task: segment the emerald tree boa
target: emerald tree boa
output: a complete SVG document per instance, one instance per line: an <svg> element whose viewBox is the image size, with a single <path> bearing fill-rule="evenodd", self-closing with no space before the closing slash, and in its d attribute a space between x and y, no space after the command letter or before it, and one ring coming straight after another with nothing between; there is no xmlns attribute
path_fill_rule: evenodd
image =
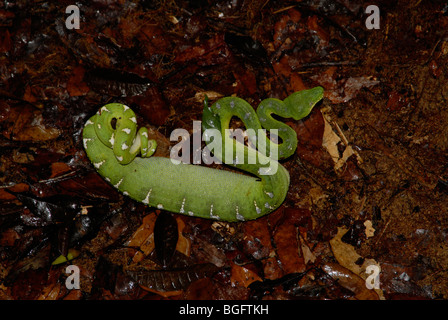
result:
<svg viewBox="0 0 448 320"><path fill-rule="evenodd" d="M323 96L323 90L320 86L312 89L295 92L283 100L269 98L262 101L256 111L244 100L236 97L226 97L216 101L211 107L205 99L202 121L203 138L215 158L230 166L249 173L248 175L210 168L205 166L186 164L174 159L153 156L157 146L156 141L148 139L148 132L146 128L137 129L136 115L130 108L122 104L112 103L104 106L86 122L83 131L83 143L88 157L99 174L113 186L125 195L145 204L172 212L198 217L226 221L244 221L258 218L271 212L280 206L286 197L290 182L289 173L278 161L293 155L297 146L297 137L295 131L284 123L275 119L272 115L299 120L307 116L315 105ZM232 117L238 117L245 124L249 144L258 148L246 146L244 142L229 136L229 125ZM270 139L266 134L264 129L270 130Z"/></svg>

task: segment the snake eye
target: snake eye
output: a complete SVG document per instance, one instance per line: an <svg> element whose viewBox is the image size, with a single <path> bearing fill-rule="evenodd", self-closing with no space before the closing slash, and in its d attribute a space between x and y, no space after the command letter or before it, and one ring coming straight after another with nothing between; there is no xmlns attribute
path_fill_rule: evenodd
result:
<svg viewBox="0 0 448 320"><path fill-rule="evenodd" d="M116 130L117 122L117 117L116 119L115 117L111 119L111 127L114 129L112 130Z"/></svg>

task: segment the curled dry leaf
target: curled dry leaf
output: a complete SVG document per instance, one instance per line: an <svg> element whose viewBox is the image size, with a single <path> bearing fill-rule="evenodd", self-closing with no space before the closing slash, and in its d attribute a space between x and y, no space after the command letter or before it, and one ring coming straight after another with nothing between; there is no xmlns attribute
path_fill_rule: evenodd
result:
<svg viewBox="0 0 448 320"><path fill-rule="evenodd" d="M129 247L135 247L140 249L138 251L131 249L128 250L129 254L132 255L133 262L137 263L141 261L153 251L155 247L154 240L154 227L156 219L157 218L155 214L149 214L144 217L142 223L138 229L134 233L130 239L126 244Z"/></svg>
<svg viewBox="0 0 448 320"><path fill-rule="evenodd" d="M334 164L334 169L337 173L341 173L345 167L345 165L350 157L355 156L358 162L362 164L362 159L358 152L352 148L344 134L336 122L331 120L330 111L329 107L321 110L325 124L322 145L327 151L333 160ZM339 146L341 143L344 147L344 151L340 154ZM356 175L353 175L353 179L357 179Z"/></svg>

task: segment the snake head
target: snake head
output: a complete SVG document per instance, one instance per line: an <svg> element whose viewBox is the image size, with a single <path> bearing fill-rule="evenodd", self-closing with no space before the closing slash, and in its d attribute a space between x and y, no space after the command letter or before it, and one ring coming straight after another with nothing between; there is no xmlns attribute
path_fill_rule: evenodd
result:
<svg viewBox="0 0 448 320"><path fill-rule="evenodd" d="M214 129L221 130L221 124L219 116L214 113L209 105L209 99L207 95L205 95L204 100L204 108L202 118L202 128L204 132L208 129Z"/></svg>
<svg viewBox="0 0 448 320"><path fill-rule="evenodd" d="M287 106L291 106L290 110L293 112L292 116L295 120L299 120L309 115L314 106L323 98L324 90L322 87L316 87L311 89L295 92L286 98L284 102Z"/></svg>

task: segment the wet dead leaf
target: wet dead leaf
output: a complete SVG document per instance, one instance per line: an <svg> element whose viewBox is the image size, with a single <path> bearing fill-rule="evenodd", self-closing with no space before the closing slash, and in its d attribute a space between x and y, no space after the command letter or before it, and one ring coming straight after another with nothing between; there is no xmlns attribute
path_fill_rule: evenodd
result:
<svg viewBox="0 0 448 320"><path fill-rule="evenodd" d="M153 251L155 247L154 240L154 227L157 216L154 214L149 214L143 218L142 224L140 226L134 233L130 239L126 244L126 246L139 248L138 252L132 249L128 250L129 254L133 255L132 259L135 264L141 261Z"/></svg>
<svg viewBox="0 0 448 320"><path fill-rule="evenodd" d="M11 124L8 131L14 141L45 141L55 139L61 135L61 131L54 127L50 127L44 124L44 120L41 111L35 109L28 105L24 105L20 106L17 106L11 109L9 116L9 120Z"/></svg>
<svg viewBox="0 0 448 320"><path fill-rule="evenodd" d="M313 263L316 261L316 257L314 253L313 253L308 245L301 235L299 235L300 242L302 255L303 255L305 265L306 264Z"/></svg>
<svg viewBox="0 0 448 320"><path fill-rule="evenodd" d="M89 92L89 88L85 82L84 83L84 79L85 69L81 66L76 66L72 71L72 75L67 82L67 90L71 97L72 96L81 96L86 94Z"/></svg>
<svg viewBox="0 0 448 320"><path fill-rule="evenodd" d="M362 257L355 251L354 246L344 243L341 239L348 229L342 228L338 228L338 233L334 238L330 240L330 245L333 253L335 257L339 264L347 268L352 271L356 274L360 274L363 270L356 262Z"/></svg>
<svg viewBox="0 0 448 320"><path fill-rule="evenodd" d="M337 124L337 123L331 120L331 116L329 114L330 110L327 108L321 110L323 116L325 125L323 137L322 141L322 145L327 151L330 155L334 162L334 170L339 173L344 168L347 161L351 156L356 156L359 163L362 163L362 160L358 152L355 151L351 146L342 131ZM340 144L344 145L344 151L340 155Z"/></svg>
<svg viewBox="0 0 448 320"><path fill-rule="evenodd" d="M369 290L365 291L365 281L369 275L366 273L367 267L373 265L381 269L379 263L372 259L365 259L356 252L355 248L351 245L347 244L342 241L342 238L347 231L345 228L338 228L338 232L334 238L330 240L331 249L335 257L339 264L339 266L334 264L328 267L328 270L336 270L334 274L338 274L337 279L342 280L345 276L347 280L346 285L350 286L353 285L357 288L356 291L360 291L361 293L360 299L370 299L373 291ZM381 288L379 289L375 289L375 295L379 295L379 297L384 298ZM349 276L342 275L346 273L354 273ZM362 279L362 285L360 282Z"/></svg>
<svg viewBox="0 0 448 320"><path fill-rule="evenodd" d="M249 285L255 281L260 281L262 280L257 274L250 270L241 266L237 266L236 264L232 265L231 276L231 282L233 286L243 286L247 288Z"/></svg>
<svg viewBox="0 0 448 320"><path fill-rule="evenodd" d="M338 68L334 67L330 67L324 71L320 74L310 77L321 85L326 88L325 95L326 98L330 99L332 103L345 103L356 97L359 92L362 88L370 88L375 86L381 82L369 76L351 77L345 79L337 80L339 76L337 72Z"/></svg>
<svg viewBox="0 0 448 320"><path fill-rule="evenodd" d="M299 254L299 245L297 239L297 227L292 224L283 224L278 226L273 236L276 247L276 252L280 261L285 274L294 273L299 273L304 272L305 268L304 258Z"/></svg>
<svg viewBox="0 0 448 320"><path fill-rule="evenodd" d="M351 291L355 294L355 298L359 300L378 300L379 298L378 294L373 290L366 289L365 280L360 277L356 274L348 269L338 264L332 263L328 263L323 266L323 270L330 276L334 279L337 280L340 285L347 289Z"/></svg>

